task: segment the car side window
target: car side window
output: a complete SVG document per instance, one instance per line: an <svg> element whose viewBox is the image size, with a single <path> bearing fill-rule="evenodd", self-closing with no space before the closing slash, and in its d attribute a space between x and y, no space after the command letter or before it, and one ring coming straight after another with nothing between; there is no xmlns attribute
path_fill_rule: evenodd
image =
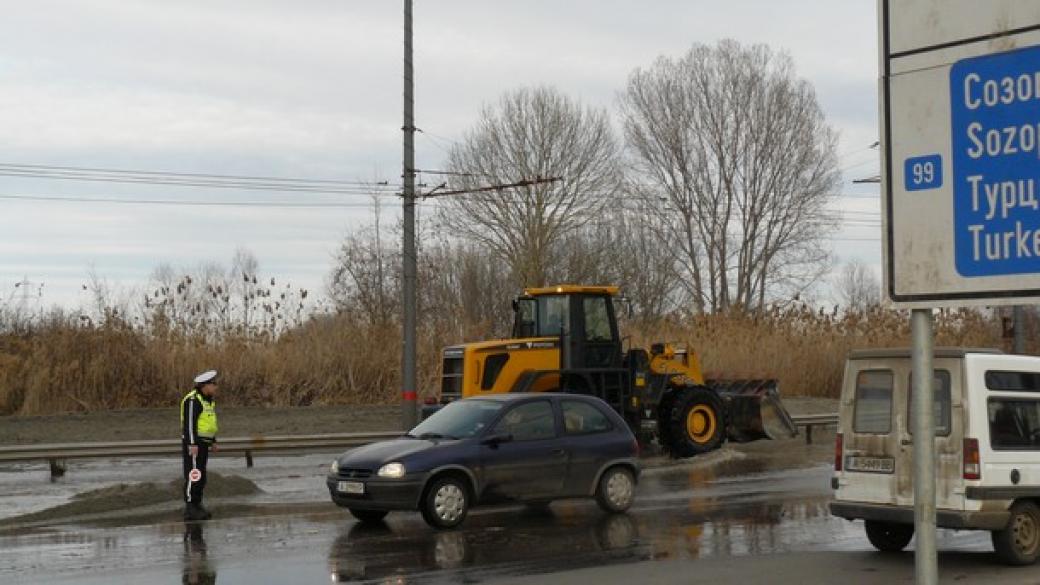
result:
<svg viewBox="0 0 1040 585"><path fill-rule="evenodd" d="M562 400L562 406L565 434L572 435L596 433L612 430L612 425L607 416L594 406L583 401L571 400Z"/></svg>
<svg viewBox="0 0 1040 585"><path fill-rule="evenodd" d="M554 438L556 434L554 413L550 402L545 399L516 406L509 410L496 425L493 434L511 434L514 441L524 441Z"/></svg>

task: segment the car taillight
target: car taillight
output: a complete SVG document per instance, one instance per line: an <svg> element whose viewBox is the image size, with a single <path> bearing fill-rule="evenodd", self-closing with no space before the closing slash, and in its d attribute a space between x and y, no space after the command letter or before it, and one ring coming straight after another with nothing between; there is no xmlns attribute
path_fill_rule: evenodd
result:
<svg viewBox="0 0 1040 585"><path fill-rule="evenodd" d="M834 470L838 472L842 471L843 465L842 466L843 456L843 433L836 433L835 447Z"/></svg>
<svg viewBox="0 0 1040 585"><path fill-rule="evenodd" d="M963 441L963 479L968 480L981 480L981 467L978 440L971 438L965 438Z"/></svg>
<svg viewBox="0 0 1040 585"><path fill-rule="evenodd" d="M427 394L424 398L424 405L435 405L439 402L437 396L431 394Z"/></svg>

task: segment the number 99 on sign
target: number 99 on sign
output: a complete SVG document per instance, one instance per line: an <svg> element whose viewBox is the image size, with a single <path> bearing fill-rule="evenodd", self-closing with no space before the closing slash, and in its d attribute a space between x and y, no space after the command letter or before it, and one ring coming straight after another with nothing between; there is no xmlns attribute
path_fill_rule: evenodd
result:
<svg viewBox="0 0 1040 585"><path fill-rule="evenodd" d="M940 155L930 155L928 156L917 157L906 159L904 168L905 190L912 191L935 189L942 186L942 159Z"/></svg>

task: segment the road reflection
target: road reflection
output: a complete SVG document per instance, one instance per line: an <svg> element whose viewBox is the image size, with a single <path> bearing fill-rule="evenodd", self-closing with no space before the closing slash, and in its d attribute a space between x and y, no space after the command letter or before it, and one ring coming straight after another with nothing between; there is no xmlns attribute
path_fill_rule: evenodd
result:
<svg viewBox="0 0 1040 585"><path fill-rule="evenodd" d="M182 581L183 585L212 585L216 583L217 574L208 559L206 542L204 538L203 527L202 523L186 523L183 541L184 551L183 558Z"/></svg>
<svg viewBox="0 0 1040 585"><path fill-rule="evenodd" d="M638 541L637 523L628 515L569 514L567 506L561 505L560 511L514 512L470 517L464 530L442 531L419 529L412 523L398 528L387 524L365 525L356 523L335 539L328 554L332 582L378 580L389 583L413 582L425 572L437 570L456 570L476 567L534 563L543 566L554 559L564 563L569 559L587 559L591 556L608 556L613 552L631 552Z"/></svg>

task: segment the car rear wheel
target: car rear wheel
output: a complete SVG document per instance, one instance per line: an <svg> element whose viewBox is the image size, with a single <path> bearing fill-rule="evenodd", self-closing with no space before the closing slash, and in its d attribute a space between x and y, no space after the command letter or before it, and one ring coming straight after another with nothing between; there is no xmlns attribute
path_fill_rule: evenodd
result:
<svg viewBox="0 0 1040 585"><path fill-rule="evenodd" d="M868 520L865 523L865 529L868 539L875 548L883 552L900 552L910 543L914 533L914 526L910 524L901 524Z"/></svg>
<svg viewBox="0 0 1040 585"><path fill-rule="evenodd" d="M619 466L608 469L600 479L596 493L596 501L604 511L615 513L625 511L633 504L635 491L635 480L631 470Z"/></svg>
<svg viewBox="0 0 1040 585"><path fill-rule="evenodd" d="M449 475L435 479L426 492L421 510L424 520L434 528L443 529L453 528L462 523L468 513L469 503L469 496L468 489L464 482L458 477Z"/></svg>
<svg viewBox="0 0 1040 585"><path fill-rule="evenodd" d="M1034 564L1040 554L1040 508L1032 502L1018 502L1011 507L1009 520L1005 529L992 532L992 541L997 554L1006 564L1021 566Z"/></svg>
<svg viewBox="0 0 1040 585"><path fill-rule="evenodd" d="M357 520L363 523L377 523L382 521L387 515L389 511L381 510L360 509L354 508L350 508L349 511Z"/></svg>

